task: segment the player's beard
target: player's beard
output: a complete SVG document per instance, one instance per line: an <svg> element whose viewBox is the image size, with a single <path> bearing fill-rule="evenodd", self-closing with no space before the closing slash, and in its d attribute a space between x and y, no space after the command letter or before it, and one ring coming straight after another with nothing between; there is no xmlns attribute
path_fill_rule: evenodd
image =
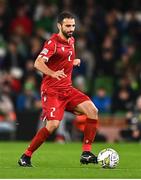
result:
<svg viewBox="0 0 141 180"><path fill-rule="evenodd" d="M72 37L73 33L71 30L71 32L67 32L63 31L63 30L62 28L62 33L64 36L64 37L68 39L68 38Z"/></svg>

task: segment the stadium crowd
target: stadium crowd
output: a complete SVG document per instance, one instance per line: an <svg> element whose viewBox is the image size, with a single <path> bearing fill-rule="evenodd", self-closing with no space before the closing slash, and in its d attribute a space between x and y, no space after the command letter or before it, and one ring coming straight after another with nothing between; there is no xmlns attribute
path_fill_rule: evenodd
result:
<svg viewBox="0 0 141 180"><path fill-rule="evenodd" d="M53 32L58 32L55 26L57 14L64 9L75 13L77 19L77 23L75 36L76 40L76 49L77 55L81 60L81 66L78 68L74 68L73 77L73 82L76 87L89 95L98 108L100 113L116 114L121 113L127 114L127 120L130 112L134 113L138 107L137 102L141 97L141 12L140 14L141 3L139 0L135 0L130 2L121 0L117 1L113 0L107 2L103 0L99 1L89 0L79 0L75 1L67 0L27 0L0 0L0 120L1 124L5 120L11 123L11 131L13 131L13 126L12 122L16 120L16 111L33 110L40 110L41 108L40 96L39 92L42 75L34 69L33 64L41 49L45 40L49 38ZM136 119L138 124L140 120L139 115ZM139 108L137 112L141 111Z"/></svg>

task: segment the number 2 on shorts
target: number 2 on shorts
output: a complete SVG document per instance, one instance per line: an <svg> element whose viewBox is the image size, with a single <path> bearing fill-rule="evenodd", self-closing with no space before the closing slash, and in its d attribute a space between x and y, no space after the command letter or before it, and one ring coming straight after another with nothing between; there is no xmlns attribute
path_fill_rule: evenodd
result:
<svg viewBox="0 0 141 180"><path fill-rule="evenodd" d="M54 113L56 109L57 108L53 107L51 109L50 115L51 117L55 117Z"/></svg>

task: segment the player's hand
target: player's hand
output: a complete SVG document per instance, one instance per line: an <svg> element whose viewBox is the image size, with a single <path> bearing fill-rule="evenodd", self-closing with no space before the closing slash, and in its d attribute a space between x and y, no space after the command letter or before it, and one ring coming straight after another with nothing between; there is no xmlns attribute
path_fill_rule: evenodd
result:
<svg viewBox="0 0 141 180"><path fill-rule="evenodd" d="M79 59L74 59L73 64L75 66L80 66L81 60Z"/></svg>
<svg viewBox="0 0 141 180"><path fill-rule="evenodd" d="M59 70L55 72L51 75L52 77L57 79L60 80L63 78L67 77L68 76L64 73L64 69L60 70Z"/></svg>

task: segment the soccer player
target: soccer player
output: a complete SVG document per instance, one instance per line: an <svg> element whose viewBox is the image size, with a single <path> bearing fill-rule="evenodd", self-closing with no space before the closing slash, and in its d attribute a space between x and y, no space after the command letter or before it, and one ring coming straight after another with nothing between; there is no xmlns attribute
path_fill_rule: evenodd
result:
<svg viewBox="0 0 141 180"><path fill-rule="evenodd" d="M97 158L91 151L92 147L92 143L95 137L98 123L98 110L92 102L89 97L73 87L72 86L71 76L72 74L73 66L80 66L80 59L75 59L75 53L73 33L75 29L75 18L71 13L67 12L62 12L58 17L57 26L59 30L59 34L53 34L50 40L46 41L42 50L35 61L34 65L36 69L37 69L43 73L43 78L41 86L41 95L43 112L42 113L42 119L46 122L46 126L40 129L32 140L30 144L21 157L18 162L20 166L28 167L32 167L31 160L32 155L59 125L64 113L64 110L67 110L76 114L85 114L87 117L86 123L84 131L84 138L82 146L82 153L79 161L83 164L93 163L97 163Z"/></svg>

